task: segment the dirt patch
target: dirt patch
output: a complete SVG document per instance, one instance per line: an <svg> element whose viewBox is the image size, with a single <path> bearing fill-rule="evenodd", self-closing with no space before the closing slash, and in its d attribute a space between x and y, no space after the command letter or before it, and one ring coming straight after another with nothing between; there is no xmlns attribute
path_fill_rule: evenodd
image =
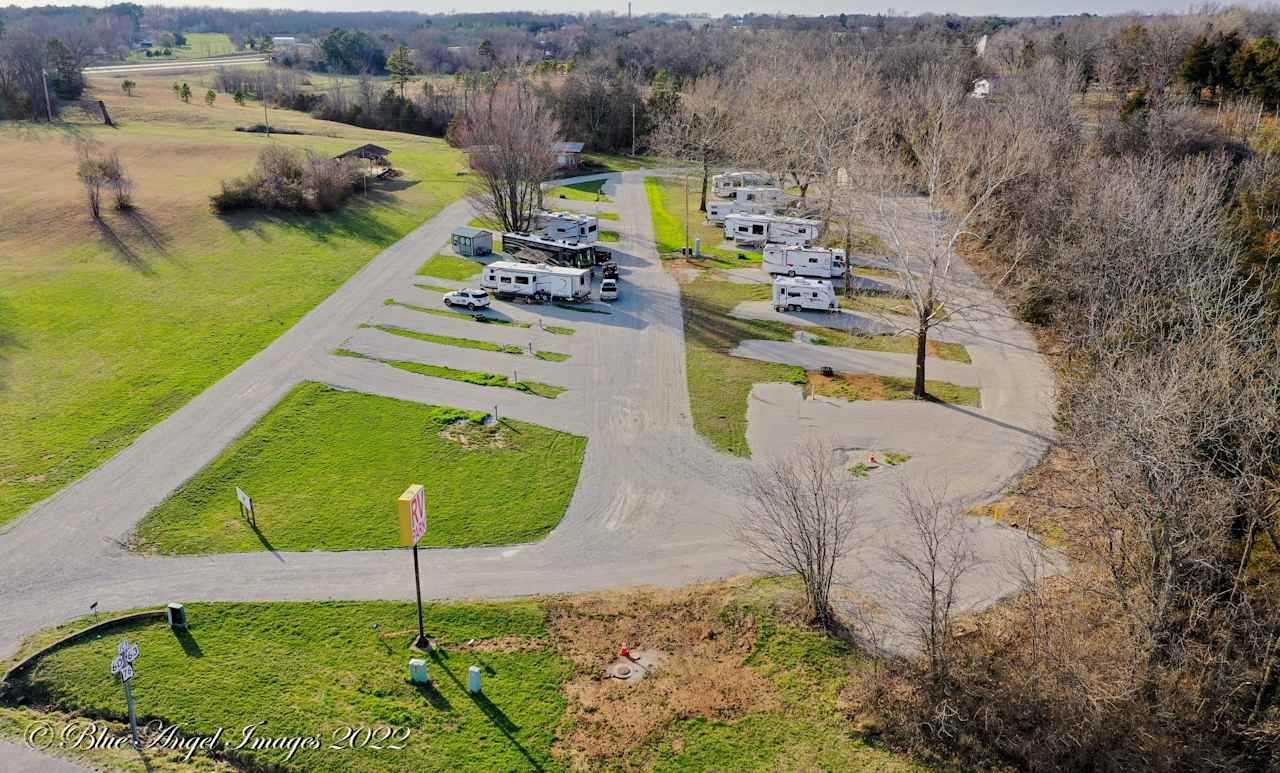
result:
<svg viewBox="0 0 1280 773"><path fill-rule="evenodd" d="M746 663L757 638L757 621L733 603L734 590L726 585L672 591L648 590L583 597L549 604L547 627L556 648L576 665L575 677L564 687L569 700L564 734L557 743L557 753L581 768L595 768L607 760L619 760L677 719L696 716L729 721L747 712L777 707L777 698L768 682ZM615 661L623 644L665 652L662 667L639 682L631 683L605 676L605 668Z"/></svg>
<svg viewBox="0 0 1280 773"><path fill-rule="evenodd" d="M1077 552L1083 550L1082 540L1072 537L1084 534L1090 528L1087 522L1088 515L1080 503L1080 493L1085 484L1085 473L1077 460L1067 450L1055 448L1006 495L992 503L977 507L970 511L972 515L991 518L1010 527L1025 530L1058 549L1065 550L1072 561L1077 563L1087 557Z"/></svg>
<svg viewBox="0 0 1280 773"><path fill-rule="evenodd" d="M841 398L852 401L865 400L882 400L893 399L891 392L883 378L872 374L859 374L837 373L829 377L817 372L808 373L808 385L814 394Z"/></svg>
<svg viewBox="0 0 1280 773"><path fill-rule="evenodd" d="M438 433L440 437L460 445L469 450L489 448L508 449L514 446L511 430L500 422L493 422L487 425L481 425L467 419L463 419L444 426Z"/></svg>

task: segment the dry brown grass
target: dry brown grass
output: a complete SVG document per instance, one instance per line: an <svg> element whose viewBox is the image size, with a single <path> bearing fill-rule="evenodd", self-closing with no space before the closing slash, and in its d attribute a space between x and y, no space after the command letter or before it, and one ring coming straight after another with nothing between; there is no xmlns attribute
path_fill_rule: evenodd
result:
<svg viewBox="0 0 1280 773"><path fill-rule="evenodd" d="M575 676L565 688L569 699L565 735L559 740L557 752L579 768L593 768L607 760L620 760L678 719L697 716L728 721L751 711L777 708L777 699L768 681L745 663L757 636L756 619L733 613L731 601L739 590L728 584L673 590L650 589L579 597L548 603L548 630L556 648L576 665ZM629 683L603 676L604 668L614 661L624 641L634 649L657 649L668 656L660 669L639 682Z"/></svg>

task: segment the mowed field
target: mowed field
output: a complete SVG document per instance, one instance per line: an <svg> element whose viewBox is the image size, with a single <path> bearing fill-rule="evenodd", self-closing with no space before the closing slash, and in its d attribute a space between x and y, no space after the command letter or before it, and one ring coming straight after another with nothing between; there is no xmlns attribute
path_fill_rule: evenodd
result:
<svg viewBox="0 0 1280 773"><path fill-rule="evenodd" d="M183 59L194 59L212 56L232 54L237 52L235 45L226 33L186 33L187 46L171 47L171 55L147 58L142 51L130 52L129 61L163 61ZM159 52L163 50L163 46L156 46L152 52Z"/></svg>
<svg viewBox="0 0 1280 773"><path fill-rule="evenodd" d="M182 75L128 76L139 84L133 98L121 92L121 76L93 76L89 98L105 100L118 129L103 127L97 114L68 109L65 124L0 123L0 438L0 525L88 471L269 343L376 254L464 193L463 156L438 140L322 122L298 112L271 110L271 124L309 132L305 137L234 132L234 127L263 121L261 104L238 106L224 93L209 107L202 100L214 73L195 72ZM276 143L332 155L370 141L388 148L402 178L378 184L335 215L315 216L246 213L224 218L211 213L209 199L223 179L247 173L261 148ZM125 215L104 204L104 223L92 221L76 173L75 140L90 139L119 154L135 183L136 212ZM188 105L174 98L171 83L188 82L196 95Z"/></svg>

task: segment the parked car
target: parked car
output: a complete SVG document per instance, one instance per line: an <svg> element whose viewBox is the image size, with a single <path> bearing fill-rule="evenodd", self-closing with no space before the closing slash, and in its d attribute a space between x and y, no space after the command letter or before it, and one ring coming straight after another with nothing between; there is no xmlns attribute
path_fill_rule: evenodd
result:
<svg viewBox="0 0 1280 773"><path fill-rule="evenodd" d="M616 279L618 276L618 269L617 264L611 261L599 264L602 270L602 276L607 279Z"/></svg>
<svg viewBox="0 0 1280 773"><path fill-rule="evenodd" d="M618 280L615 278L607 278L602 280L600 287L600 297L602 301L608 301L615 300L619 297Z"/></svg>
<svg viewBox="0 0 1280 773"><path fill-rule="evenodd" d="M455 306L462 306L473 309L489 307L490 303L489 293L482 289L469 288L446 293L443 299L446 305Z"/></svg>

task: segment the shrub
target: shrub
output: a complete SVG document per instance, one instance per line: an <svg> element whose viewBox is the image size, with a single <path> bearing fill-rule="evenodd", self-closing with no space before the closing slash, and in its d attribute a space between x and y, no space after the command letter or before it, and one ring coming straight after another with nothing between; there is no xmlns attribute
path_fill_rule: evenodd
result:
<svg viewBox="0 0 1280 773"><path fill-rule="evenodd" d="M255 169L247 176L222 183L220 192L210 197L213 208L221 213L254 208L306 212L329 212L337 210L351 196L357 176L356 166L348 161L328 158L280 146L269 146L260 152Z"/></svg>

